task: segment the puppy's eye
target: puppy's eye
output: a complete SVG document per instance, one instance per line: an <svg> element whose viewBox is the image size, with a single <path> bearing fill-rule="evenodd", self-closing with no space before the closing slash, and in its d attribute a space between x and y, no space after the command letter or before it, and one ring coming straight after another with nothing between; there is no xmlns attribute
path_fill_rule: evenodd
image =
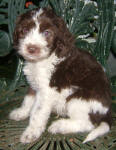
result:
<svg viewBox="0 0 116 150"><path fill-rule="evenodd" d="M43 36L48 37L49 37L53 34L52 33L50 30L45 30L43 33Z"/></svg>
<svg viewBox="0 0 116 150"><path fill-rule="evenodd" d="M23 33L27 33L28 31L28 29L24 27L23 29Z"/></svg>

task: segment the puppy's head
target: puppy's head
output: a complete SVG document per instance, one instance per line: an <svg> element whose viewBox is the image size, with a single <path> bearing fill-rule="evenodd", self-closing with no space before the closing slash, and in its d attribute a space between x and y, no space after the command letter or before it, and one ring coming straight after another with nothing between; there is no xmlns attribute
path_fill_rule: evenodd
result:
<svg viewBox="0 0 116 150"><path fill-rule="evenodd" d="M44 59L50 56L51 53L55 52L57 56L61 57L65 56L64 55L68 50L66 47L71 40L72 40L72 36L68 30L63 20L54 13L51 9L44 8L38 9L40 8L36 9L35 9L28 12L19 16L16 22L16 25L14 33L14 45L16 49L17 49L19 54L23 56L26 60L31 61L39 61L42 59ZM68 38L68 42L67 40Z"/></svg>

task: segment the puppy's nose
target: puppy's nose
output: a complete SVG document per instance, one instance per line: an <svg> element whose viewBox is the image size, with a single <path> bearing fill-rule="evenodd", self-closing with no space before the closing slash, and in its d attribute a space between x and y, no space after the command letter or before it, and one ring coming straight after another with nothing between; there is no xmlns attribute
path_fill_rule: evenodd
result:
<svg viewBox="0 0 116 150"><path fill-rule="evenodd" d="M27 46L27 50L30 54L34 54L39 53L40 49L39 47L35 45L30 44Z"/></svg>

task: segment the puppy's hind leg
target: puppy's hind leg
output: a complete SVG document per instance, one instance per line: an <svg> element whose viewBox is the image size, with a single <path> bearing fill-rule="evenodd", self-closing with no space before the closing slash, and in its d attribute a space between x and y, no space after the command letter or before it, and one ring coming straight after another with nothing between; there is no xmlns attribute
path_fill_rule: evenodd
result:
<svg viewBox="0 0 116 150"><path fill-rule="evenodd" d="M91 131L94 127L90 122L80 120L76 119L61 119L59 120L52 123L52 124L48 129L48 131L52 133L53 134L59 133L64 134L72 133L87 132Z"/></svg>
<svg viewBox="0 0 116 150"><path fill-rule="evenodd" d="M52 123L52 124L48 129L48 131L54 134L58 133L65 134L70 133L87 132L91 131L94 127L90 120L89 121L89 117L88 114L89 110L86 105L85 106L83 102L84 101L80 102L80 106L79 103L79 101L77 100L70 102L69 103L67 106L67 114L69 118L70 119L61 119Z"/></svg>
<svg viewBox="0 0 116 150"><path fill-rule="evenodd" d="M29 89L28 94L26 95L22 104L21 107L18 108L12 111L9 115L9 117L10 119L18 121L26 119L29 115L32 107L35 101L35 91L30 88Z"/></svg>

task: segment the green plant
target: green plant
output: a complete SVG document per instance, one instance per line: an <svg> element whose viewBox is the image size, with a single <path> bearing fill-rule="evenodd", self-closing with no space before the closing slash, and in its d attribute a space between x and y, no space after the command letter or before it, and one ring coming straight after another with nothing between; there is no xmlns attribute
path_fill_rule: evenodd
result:
<svg viewBox="0 0 116 150"><path fill-rule="evenodd" d="M106 69L108 72L107 67L107 61L109 54L110 50L114 24L114 13L113 0L107 0L91 1L85 5L85 1L83 0L42 0L40 3L38 0L38 6L42 7L48 6L49 5L54 9L57 14L63 17L70 31L75 35L76 39L76 43L77 47L90 51L97 59ZM4 91L6 88L6 91L12 91L16 89L22 85L25 85L25 79L22 72L23 62L23 61L20 57L16 55L16 53L13 48L13 32L15 25L15 21L17 16L29 10L30 9L37 7L37 6L33 5L29 5L30 7L29 8L25 8L25 6L26 0L2 0L0 3L0 58L1 56L0 65L0 91Z"/></svg>
<svg viewBox="0 0 116 150"><path fill-rule="evenodd" d="M1 56L0 63L0 93L1 100L0 98L0 103L4 102L4 101L8 96L10 92L15 90L22 85L25 85L25 79L22 72L23 62L23 60L19 57L16 54L16 53L13 48L13 29L14 31L16 17L22 13L23 13L29 9L25 9L25 4L26 0L2 0L0 3L0 58Z"/></svg>

